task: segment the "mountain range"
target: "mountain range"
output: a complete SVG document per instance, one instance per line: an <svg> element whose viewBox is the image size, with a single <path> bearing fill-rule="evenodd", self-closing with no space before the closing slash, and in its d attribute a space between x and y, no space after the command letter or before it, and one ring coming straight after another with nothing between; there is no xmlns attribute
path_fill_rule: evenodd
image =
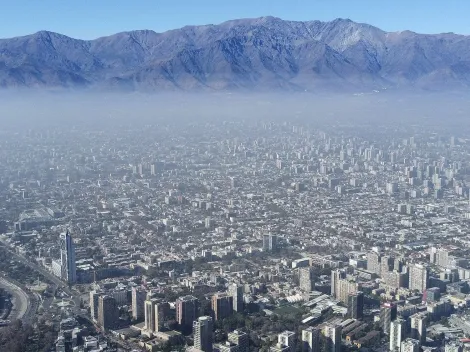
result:
<svg viewBox="0 0 470 352"><path fill-rule="evenodd" d="M145 30L125 32L92 40L80 40L44 30L30 35L0 40L0 87L55 88L87 88L152 91L169 90L291 90L308 91L343 90L354 91L409 88L431 90L445 90L466 89L470 88L470 37L451 33L428 35L409 31L387 32L367 24L357 23L347 19L337 19L329 22L313 21L287 21L272 17L234 20L217 25L189 26L161 33Z"/></svg>

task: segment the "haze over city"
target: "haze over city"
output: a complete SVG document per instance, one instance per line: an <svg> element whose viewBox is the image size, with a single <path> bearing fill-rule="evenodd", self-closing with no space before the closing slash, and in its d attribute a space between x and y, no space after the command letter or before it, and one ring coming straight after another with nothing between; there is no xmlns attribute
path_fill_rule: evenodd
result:
<svg viewBox="0 0 470 352"><path fill-rule="evenodd" d="M144 351L245 352L387 352L470 352L470 123L470 34L467 16L470 5L463 1L432 2L320 1L193 2L109 1L71 3L47 0L39 2L9 1L0 13L0 164L0 352L133 352Z"/></svg>

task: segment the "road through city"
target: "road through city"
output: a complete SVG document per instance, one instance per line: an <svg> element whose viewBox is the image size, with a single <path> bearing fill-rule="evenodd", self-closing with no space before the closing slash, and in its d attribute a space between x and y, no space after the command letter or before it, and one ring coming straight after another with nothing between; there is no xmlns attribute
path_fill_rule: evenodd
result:
<svg viewBox="0 0 470 352"><path fill-rule="evenodd" d="M0 287L5 289L7 291L12 295L12 302L13 306L10 314L8 317L9 320L22 319L26 314L30 305L30 300L28 296L22 289L6 279L7 278L0 277Z"/></svg>

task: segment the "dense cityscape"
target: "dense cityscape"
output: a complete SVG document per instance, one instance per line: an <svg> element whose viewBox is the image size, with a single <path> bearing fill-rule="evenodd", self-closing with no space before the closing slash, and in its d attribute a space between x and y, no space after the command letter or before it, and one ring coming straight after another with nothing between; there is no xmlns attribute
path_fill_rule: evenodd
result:
<svg viewBox="0 0 470 352"><path fill-rule="evenodd" d="M346 351L408 352L423 351L461 352L470 349L470 206L470 143L465 128L449 132L444 122L409 125L384 120L379 124L344 122L323 123L297 119L211 119L195 122L167 119L151 123L115 124L93 128L86 124L69 127L48 127L3 133L0 142L0 351L112 352L117 351L193 351L214 352L287 351L335 352Z"/></svg>

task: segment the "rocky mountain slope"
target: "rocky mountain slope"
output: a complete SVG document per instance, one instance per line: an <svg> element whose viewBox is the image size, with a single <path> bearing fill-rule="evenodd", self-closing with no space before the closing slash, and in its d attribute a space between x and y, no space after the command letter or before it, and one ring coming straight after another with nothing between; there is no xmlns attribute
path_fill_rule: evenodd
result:
<svg viewBox="0 0 470 352"><path fill-rule="evenodd" d="M0 87L74 87L134 90L229 90L239 89L262 90L359 90L409 87L434 90L463 89L470 88L470 36L451 34L425 35L408 31L388 33L372 26L342 19L326 22L314 21L304 22L286 21L271 17L234 20L217 25L189 26L161 33L146 30L121 33L88 41L75 39L60 34L43 31L27 36L0 40Z"/></svg>

